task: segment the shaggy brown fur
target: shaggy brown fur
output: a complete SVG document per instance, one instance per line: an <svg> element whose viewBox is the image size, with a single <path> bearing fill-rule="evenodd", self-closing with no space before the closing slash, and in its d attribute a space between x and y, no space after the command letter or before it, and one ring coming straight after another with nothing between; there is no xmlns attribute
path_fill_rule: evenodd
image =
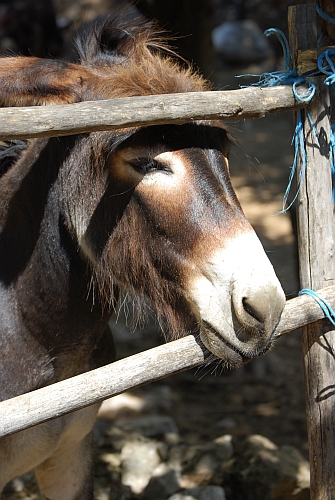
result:
<svg viewBox="0 0 335 500"><path fill-rule="evenodd" d="M182 68L178 57L168 46L168 39L164 38L164 32L153 23L137 17L131 11L126 15L122 15L115 25L115 18L109 18L101 26L97 26L95 31L77 42L78 54L82 65L101 71L101 76L105 76L109 81L98 89L103 92L108 92L110 98L115 97L200 91L209 90L210 84L188 64L187 67Z"/></svg>
<svg viewBox="0 0 335 500"><path fill-rule="evenodd" d="M71 103L82 101L141 95L160 94L209 90L210 86L191 66L181 67L159 31L154 25L141 19L115 16L107 19L104 23L80 38L77 42L79 64L68 63L55 60L43 60L36 58L19 57L2 59L0 70L0 106L20 106ZM24 81L20 76L23 71L25 75Z"/></svg>

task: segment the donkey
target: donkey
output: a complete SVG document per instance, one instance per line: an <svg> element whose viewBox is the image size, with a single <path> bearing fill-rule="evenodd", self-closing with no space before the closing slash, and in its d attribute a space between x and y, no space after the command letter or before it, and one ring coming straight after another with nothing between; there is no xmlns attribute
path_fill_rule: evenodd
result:
<svg viewBox="0 0 335 500"><path fill-rule="evenodd" d="M140 313L147 302L152 305L170 339L191 333L198 335L205 348L226 367L237 367L268 350L273 343L273 333L285 303L283 291L259 241L244 215L230 183L228 162L229 134L220 122L199 121L191 124L136 127L110 132L97 132L58 138L29 140L17 159L3 171L0 180L0 399L4 400L112 362L115 358L115 350L108 324L121 292L133 297ZM3 106L48 105L140 95L207 90L210 86L191 68L180 65L154 26L140 18L124 15L111 18L78 41L78 61L71 63L27 57L2 58L0 69L0 99ZM0 438L0 490L15 476L33 469L43 497L50 500L93 500L92 459L92 429L99 405L95 405L7 437Z"/></svg>

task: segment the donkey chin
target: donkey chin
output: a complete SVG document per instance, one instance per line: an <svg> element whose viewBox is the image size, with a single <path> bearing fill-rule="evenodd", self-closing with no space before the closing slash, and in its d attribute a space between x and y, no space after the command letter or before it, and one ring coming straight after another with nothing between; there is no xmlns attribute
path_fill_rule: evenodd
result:
<svg viewBox="0 0 335 500"><path fill-rule="evenodd" d="M250 361L250 360L263 354L269 350L273 344L274 340L274 335L266 335L265 331L256 329L248 330L242 326L234 319L234 328L227 326L224 332L219 332L213 328L210 324L205 321L202 322L201 327L200 338L205 347L216 357L223 361L223 365L227 368L237 368ZM240 340L242 336L249 337L249 340L244 342Z"/></svg>
<svg viewBox="0 0 335 500"><path fill-rule="evenodd" d="M256 235L251 233L235 239L219 251L212 255L197 276L191 283L191 294L193 310L197 309L200 327L200 338L205 347L214 355L222 360L224 365L231 368L236 368L267 351L273 343L275 329L278 323L285 304L285 296L274 270L265 253Z"/></svg>

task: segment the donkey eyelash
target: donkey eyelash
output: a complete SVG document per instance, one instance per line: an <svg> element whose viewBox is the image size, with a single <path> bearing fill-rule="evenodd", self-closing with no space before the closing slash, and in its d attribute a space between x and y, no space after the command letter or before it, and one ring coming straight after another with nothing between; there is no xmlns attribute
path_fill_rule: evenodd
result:
<svg viewBox="0 0 335 500"><path fill-rule="evenodd" d="M150 160L146 158L142 158L144 159L138 159L135 161L129 162L132 168L133 168L140 173L145 174L155 171L161 171L167 173L172 173L171 169L167 166L154 160Z"/></svg>

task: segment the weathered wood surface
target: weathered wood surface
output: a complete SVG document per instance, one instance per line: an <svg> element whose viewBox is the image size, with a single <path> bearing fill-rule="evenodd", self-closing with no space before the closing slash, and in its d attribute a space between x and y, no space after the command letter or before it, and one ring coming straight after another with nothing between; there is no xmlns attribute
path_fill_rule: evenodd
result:
<svg viewBox="0 0 335 500"><path fill-rule="evenodd" d="M253 87L228 91L196 92L192 93L131 97L103 101L85 102L65 105L34 107L17 107L0 109L0 139L23 139L41 137L61 136L93 131L108 130L127 127L168 123L175 123L179 124L194 120L202 119L206 120L223 119L258 118L270 113L295 109L304 106L295 100L290 86L283 86L275 88L266 88L262 89Z"/></svg>
<svg viewBox="0 0 335 500"><path fill-rule="evenodd" d="M299 257L301 287L315 290L335 283L334 256L334 225L331 187L332 183L329 159L330 111L329 87L323 84L323 77L313 79L317 86L317 97L307 109L310 117L317 130L319 142L315 136L309 120L304 110L304 130L306 154L306 164L305 179L300 190L297 205ZM311 486L310 495L312 500L333 500L335 496L335 397L334 384L335 362L335 331L328 321L320 321L303 328L303 352L306 388L307 420L311 469ZM311 5L292 7L290 11L290 34L296 48L304 50L313 49L317 46L316 35L315 6ZM298 167L300 172L303 167L300 160ZM311 19L314 15L314 21L311 27Z"/></svg>
<svg viewBox="0 0 335 500"><path fill-rule="evenodd" d="M335 38L335 25L324 20L324 19L320 18L321 29L323 36L322 42L321 40L322 45L334 44ZM334 0L318 0L318 4L323 11L332 18L335 19L335 4Z"/></svg>
<svg viewBox="0 0 335 500"><path fill-rule="evenodd" d="M127 358L103 367L17 397L0 403L0 436L5 436L95 403L128 390L190 368L201 365L205 362L203 347L192 335ZM323 312L313 299L307 296L301 296L287 302L281 319L276 330L278 336L298 328L302 325L323 318ZM320 291L320 295L335 308L335 286Z"/></svg>

